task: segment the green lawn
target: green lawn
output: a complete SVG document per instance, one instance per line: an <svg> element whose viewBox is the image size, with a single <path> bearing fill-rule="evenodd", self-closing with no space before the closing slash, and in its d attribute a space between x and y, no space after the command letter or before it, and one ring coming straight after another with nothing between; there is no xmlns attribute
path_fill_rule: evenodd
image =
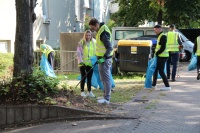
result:
<svg viewBox="0 0 200 133"><path fill-rule="evenodd" d="M137 91L139 91L144 88L144 77L143 77L140 75L134 75L128 74L130 75L118 76L113 76L113 77L115 84L115 86L117 87L113 88L113 91L111 95L111 102L114 103L123 103L129 101L130 101L133 96L139 92ZM62 84L64 84L68 87L65 88L68 88L73 89L74 93L78 95L80 95L80 84L75 88L77 84L78 84L80 80L77 80L77 77L81 74L70 74L66 75L58 75L58 79L59 77L62 81ZM103 96L103 92L102 90L93 88L92 90L96 97L100 97ZM87 87L85 83L85 90L87 90ZM95 99L94 101L96 101Z"/></svg>

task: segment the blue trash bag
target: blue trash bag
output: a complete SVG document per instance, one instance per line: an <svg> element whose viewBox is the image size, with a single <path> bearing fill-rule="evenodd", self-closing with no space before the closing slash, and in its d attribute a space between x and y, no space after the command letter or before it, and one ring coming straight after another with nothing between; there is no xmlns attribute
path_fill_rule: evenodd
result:
<svg viewBox="0 0 200 133"><path fill-rule="evenodd" d="M197 57L194 53L192 56L192 58L189 65L188 66L188 71L191 71L196 69L197 67Z"/></svg>
<svg viewBox="0 0 200 133"><path fill-rule="evenodd" d="M45 72L46 75L50 77L57 77L54 72L52 67L49 63L45 55L46 54L42 54L41 60L40 63L40 69Z"/></svg>
<svg viewBox="0 0 200 133"><path fill-rule="evenodd" d="M93 72L95 75L100 89L103 90L104 90L103 85L101 81L98 69L98 65L96 65L95 67L94 65ZM97 61L97 57L96 56L92 56L91 58L90 56L90 59L92 63L93 66ZM112 74L111 72L110 75L110 76L112 84L112 88L116 87L115 86L115 83L112 76ZM111 71L112 73L112 68L111 67L110 73Z"/></svg>
<svg viewBox="0 0 200 133"><path fill-rule="evenodd" d="M152 77L157 66L157 57L156 57L152 58L152 59L148 61L148 65L146 73L145 85L144 88L147 89L151 89L152 87Z"/></svg>

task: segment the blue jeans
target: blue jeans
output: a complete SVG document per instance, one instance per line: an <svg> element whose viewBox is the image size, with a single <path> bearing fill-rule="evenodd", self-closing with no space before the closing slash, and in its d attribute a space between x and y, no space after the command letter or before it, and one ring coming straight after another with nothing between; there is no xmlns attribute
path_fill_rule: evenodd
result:
<svg viewBox="0 0 200 133"><path fill-rule="evenodd" d="M169 57L167 61L167 77L170 78L170 72L171 74L170 69L170 68L171 63L173 67L172 68L172 73L171 78L174 79L175 79L177 69L177 65L179 54L178 52L174 53L170 53L169 56Z"/></svg>

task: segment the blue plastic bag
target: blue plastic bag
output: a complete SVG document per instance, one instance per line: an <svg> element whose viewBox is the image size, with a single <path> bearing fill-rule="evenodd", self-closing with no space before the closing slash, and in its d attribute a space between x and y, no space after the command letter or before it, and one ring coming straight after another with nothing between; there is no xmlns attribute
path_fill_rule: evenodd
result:
<svg viewBox="0 0 200 133"><path fill-rule="evenodd" d="M104 90L102 82L101 82L99 73L98 69L98 65L97 63L94 67L94 65L97 61L97 60L96 56L91 56L93 57L90 57L93 67L93 73L91 81L91 83L94 88L98 88L98 87L102 90ZM113 79L112 74L110 74L111 78L112 86L113 89L115 86L115 84ZM81 76L80 77L79 75L78 80L81 80Z"/></svg>
<svg viewBox="0 0 200 133"><path fill-rule="evenodd" d="M196 69L197 67L197 57L194 53L193 55L189 65L188 66L188 71L191 71Z"/></svg>
<svg viewBox="0 0 200 133"><path fill-rule="evenodd" d="M95 67L94 65L93 72L94 73L97 80L97 82L99 86L100 89L103 90L104 90L102 82L101 82L99 73L98 69L98 65L96 65ZM97 57L96 56L92 56L91 58L90 56L90 59L92 63L93 66L97 61ZM115 86L114 79L113 81L112 73L110 73L110 76L112 84L112 88L116 87ZM112 67L111 70L110 72L112 72Z"/></svg>
<svg viewBox="0 0 200 133"><path fill-rule="evenodd" d="M40 63L40 69L45 72L46 75L50 77L57 77L54 72L52 67L49 63L45 55L46 54L42 54L41 60Z"/></svg>
<svg viewBox="0 0 200 133"><path fill-rule="evenodd" d="M146 73L145 85L145 89L151 89L152 87L152 77L157 66L157 57L156 57L152 58L152 59L148 61L148 65Z"/></svg>

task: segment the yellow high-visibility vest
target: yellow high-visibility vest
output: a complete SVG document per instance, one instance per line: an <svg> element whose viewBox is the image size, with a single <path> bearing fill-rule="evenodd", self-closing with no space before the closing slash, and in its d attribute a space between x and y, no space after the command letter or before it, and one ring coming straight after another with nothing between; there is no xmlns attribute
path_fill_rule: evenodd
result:
<svg viewBox="0 0 200 133"><path fill-rule="evenodd" d="M48 54L53 51L54 52L54 56L55 56L55 52L52 48L52 47L46 44L41 44L40 47L41 52L42 50L42 54L43 52L48 59Z"/></svg>
<svg viewBox="0 0 200 133"><path fill-rule="evenodd" d="M95 56L95 52L96 48L94 47L96 47L94 42L92 41L90 41L89 48L88 50L88 47L85 43L84 45L82 40L81 42L83 47L83 61L86 66L92 66L92 63L90 59L91 56Z"/></svg>
<svg viewBox="0 0 200 133"><path fill-rule="evenodd" d="M196 42L197 40L197 48L196 55L199 56L200 56L200 36L198 36Z"/></svg>
<svg viewBox="0 0 200 133"><path fill-rule="evenodd" d="M162 53L157 56L161 57L169 57L168 46L166 43L166 48L165 49ZM164 36L164 33L162 33L158 36L156 48L155 51L155 53L160 49L161 45L159 45L160 39L163 34Z"/></svg>
<svg viewBox="0 0 200 133"><path fill-rule="evenodd" d="M98 56L103 57L106 51L106 49L103 43L100 39L100 36L104 30L108 32L110 35L110 43L112 41L112 37L111 33L109 29L106 25L105 25L101 26L101 27L98 32L96 36L96 56ZM113 50L110 54L111 57L113 54Z"/></svg>
<svg viewBox="0 0 200 133"><path fill-rule="evenodd" d="M170 30L167 34L167 41L168 47L168 51L171 51L178 52L179 50L178 46L179 48L178 40L178 33L171 31Z"/></svg>

